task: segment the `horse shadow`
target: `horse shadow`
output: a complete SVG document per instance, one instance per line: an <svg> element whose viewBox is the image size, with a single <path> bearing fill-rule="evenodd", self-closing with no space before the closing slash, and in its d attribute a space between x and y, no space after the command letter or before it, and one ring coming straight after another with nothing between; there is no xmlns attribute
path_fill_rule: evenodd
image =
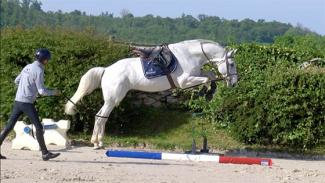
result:
<svg viewBox="0 0 325 183"><path fill-rule="evenodd" d="M106 125L106 132L111 135L124 136L128 136L149 137L156 136L163 133L167 133L185 124L190 122L191 118L191 114L183 109L175 109L174 106L169 105L165 105L157 108L151 106L147 106L141 105L136 108L136 110L132 109L129 111L124 111L122 116L128 115L122 119L121 119L115 123L113 122L109 123L109 125ZM119 113L115 113L111 115L120 115Z"/></svg>

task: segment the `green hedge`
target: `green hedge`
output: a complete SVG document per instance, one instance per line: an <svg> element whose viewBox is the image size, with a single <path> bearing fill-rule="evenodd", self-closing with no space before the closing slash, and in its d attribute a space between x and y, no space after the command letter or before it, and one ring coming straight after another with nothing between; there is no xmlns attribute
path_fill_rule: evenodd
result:
<svg viewBox="0 0 325 183"><path fill-rule="evenodd" d="M236 122L232 124L233 133L241 140L245 142L252 143L287 145L308 148L318 144L325 136L325 84L324 70L317 69L313 69L306 71L301 71L290 69L280 69L270 74L263 87L256 91L253 96L241 96L241 98L230 99L223 107L231 108L227 113ZM226 105L230 103L232 105Z"/></svg>
<svg viewBox="0 0 325 183"><path fill-rule="evenodd" d="M89 69L96 66L101 66L106 67L119 59L127 56L128 52L128 48L122 45L114 44L105 37L94 35L91 31L79 32L75 32L67 30L52 30L44 28L35 28L27 30L17 28L1 29L1 52L0 63L1 68L0 107L1 111L0 118L1 123L4 124L7 120L11 110L15 95L16 88L13 82L15 78L25 65L34 61L34 53L37 48L48 48L52 53L52 59L46 67L45 74L45 85L51 88L58 88L63 90L64 94L71 97L76 90L82 75ZM94 116L103 103L101 91L97 89L93 94L84 98L84 105L78 106L83 112L73 118L72 130L83 131L91 131L94 120ZM67 100L63 97L44 97L37 100L37 106L41 117L45 116L57 119L69 118L64 115L64 105ZM123 118L118 114L129 109L123 109L126 105L122 105L119 110L115 110L112 115L112 122L117 121L117 118Z"/></svg>
<svg viewBox="0 0 325 183"><path fill-rule="evenodd" d="M236 87L230 89L218 84L218 91L211 102L207 102L202 98L198 98L187 101L187 105L196 111L203 111L209 119L219 126L227 127L232 134L245 143L274 144L307 149L324 142L325 136L325 79L324 68L315 67L305 70L298 69L299 65L305 61L317 57L325 59L325 37L315 36L296 37L292 36L284 36L276 39L275 43L271 45L245 44L233 46L239 49L236 59L238 71L240 75L240 81ZM27 30L16 28L11 29L1 29L1 49L0 66L1 70L0 105L0 119L2 126L7 119L13 104L16 89L13 83L15 78L26 64L33 62L34 53L37 48L44 47L49 48L53 55L53 59L47 66L45 73L46 86L62 89L64 94L71 97L77 88L81 76L89 69L96 66L107 66L120 59L128 56L128 47L112 43L107 38L96 35L91 31L77 32L62 29L54 30L43 28L36 28ZM93 94L84 98L83 104L77 107L83 112L73 117L65 116L63 111L66 100L62 97L46 97L38 99L37 105L40 115L57 119L70 118L72 122L72 131L92 131L94 116L103 102L101 91L97 89ZM110 128L111 132L123 130L128 131L126 126L140 115L139 111L134 109L132 105L132 92L110 116ZM183 96L187 95L187 91L181 91Z"/></svg>
<svg viewBox="0 0 325 183"><path fill-rule="evenodd" d="M298 66L305 61L315 58L325 58L325 37L317 36L294 37L290 36L284 36L277 39L276 43L269 45L245 44L234 46L239 49L236 57L238 72L240 75L240 80L237 86L229 89L224 86L219 84L218 91L211 102L207 102L202 98L190 100L187 104L195 110L200 110L204 112L207 118L216 123L217 126L227 127L232 134L240 140L246 143L253 144L257 143L266 145L270 144L308 149L325 142L325 75L324 68L320 67L315 67L305 70L300 70ZM323 62L320 66L325 66Z"/></svg>

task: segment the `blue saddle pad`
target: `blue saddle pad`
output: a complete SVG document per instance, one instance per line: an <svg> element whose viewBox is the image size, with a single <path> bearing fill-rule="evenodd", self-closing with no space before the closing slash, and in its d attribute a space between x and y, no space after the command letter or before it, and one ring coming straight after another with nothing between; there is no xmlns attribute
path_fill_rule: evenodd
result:
<svg viewBox="0 0 325 183"><path fill-rule="evenodd" d="M172 56L171 62L166 66L164 65L160 62L155 59L150 60L142 59L141 60L144 76L148 79L150 79L166 75L166 74L174 72L176 70L178 63L176 58L174 57L176 56Z"/></svg>

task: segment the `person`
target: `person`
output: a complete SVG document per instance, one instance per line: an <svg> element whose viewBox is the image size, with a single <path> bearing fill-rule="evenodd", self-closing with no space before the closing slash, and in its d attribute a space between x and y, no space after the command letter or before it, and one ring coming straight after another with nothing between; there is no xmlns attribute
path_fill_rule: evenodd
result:
<svg viewBox="0 0 325 183"><path fill-rule="evenodd" d="M24 113L27 115L35 127L36 129L36 137L40 147L42 154L42 158L45 162L50 159L55 158L61 154L59 153L52 153L48 151L44 140L43 131L43 127L40 121L38 114L34 105L38 94L42 96L57 96L61 94L60 90L55 89L51 90L45 88L44 83L44 70L46 65L51 58L50 50L43 48L37 50L35 54L36 60L32 63L25 66L21 72L15 80L15 83L18 87L16 94L15 100L12 111L6 126L2 131L0 135L0 147L4 140L12 129L13 129L19 117ZM6 159L6 157L0 154L0 159Z"/></svg>

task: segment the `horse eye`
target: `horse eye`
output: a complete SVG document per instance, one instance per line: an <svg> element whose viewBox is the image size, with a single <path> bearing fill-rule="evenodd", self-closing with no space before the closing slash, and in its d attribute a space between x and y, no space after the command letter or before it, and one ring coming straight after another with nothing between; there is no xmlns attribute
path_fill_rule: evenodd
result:
<svg viewBox="0 0 325 183"><path fill-rule="evenodd" d="M231 63L230 66L233 67L234 67L234 63Z"/></svg>

